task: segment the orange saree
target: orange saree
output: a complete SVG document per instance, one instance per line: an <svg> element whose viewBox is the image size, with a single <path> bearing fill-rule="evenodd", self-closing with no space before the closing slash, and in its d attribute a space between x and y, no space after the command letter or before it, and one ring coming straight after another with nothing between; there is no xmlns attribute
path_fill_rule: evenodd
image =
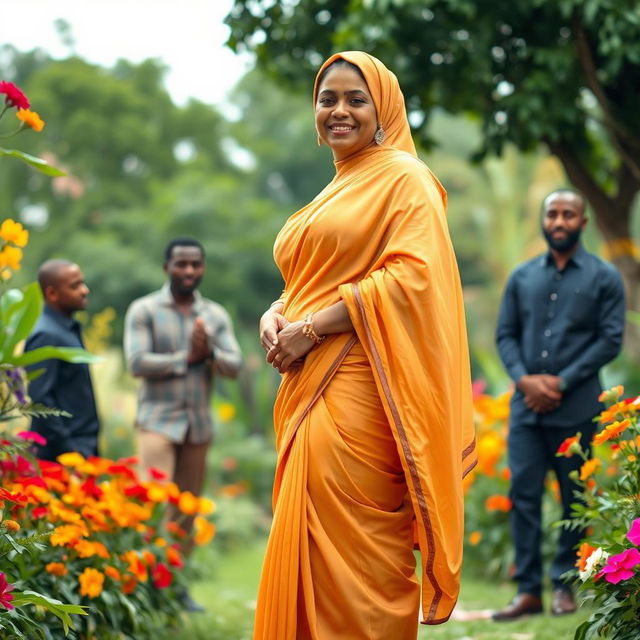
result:
<svg viewBox="0 0 640 640"><path fill-rule="evenodd" d="M349 52L336 55L348 60L362 69L388 137L384 145L368 148L336 164L336 177L311 203L290 217L276 240L274 255L286 283L284 316L292 320L343 300L353 323L354 333L331 335L308 354L301 369L284 374L274 411L278 458L273 497L274 518L260 584L254 632L255 640L412 640L416 637L420 594L412 551L415 529L422 557L422 621L430 625L447 621L458 596L463 537L463 477L475 464L475 444L472 426L470 376L461 288L446 221L446 194L437 180L414 153L398 81L380 62L364 53Z"/></svg>

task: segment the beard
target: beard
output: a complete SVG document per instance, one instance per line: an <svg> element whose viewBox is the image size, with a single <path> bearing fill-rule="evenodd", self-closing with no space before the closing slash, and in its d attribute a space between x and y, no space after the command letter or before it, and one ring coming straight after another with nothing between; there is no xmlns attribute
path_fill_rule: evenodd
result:
<svg viewBox="0 0 640 640"><path fill-rule="evenodd" d="M545 229L543 229L543 234L550 248L551 248L562 253L571 250L578 242L581 236L582 229L578 229L572 232L568 232L564 238L560 239L556 239Z"/></svg>

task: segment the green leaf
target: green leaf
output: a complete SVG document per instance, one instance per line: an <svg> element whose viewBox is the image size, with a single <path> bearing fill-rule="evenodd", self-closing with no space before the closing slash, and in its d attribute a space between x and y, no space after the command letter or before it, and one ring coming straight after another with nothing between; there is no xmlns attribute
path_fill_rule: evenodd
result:
<svg viewBox="0 0 640 640"><path fill-rule="evenodd" d="M14 594L12 603L17 607L26 604L32 604L42 606L61 620L66 635L70 628L74 628L73 622L69 614L87 615L84 606L79 605L65 604L60 601L40 593L29 590L23 592Z"/></svg>
<svg viewBox="0 0 640 640"><path fill-rule="evenodd" d="M54 177L66 176L65 172L47 163L46 161L18 150L12 149L8 149L0 147L0 157L5 156L13 157L22 161L35 168L44 174Z"/></svg>
<svg viewBox="0 0 640 640"><path fill-rule="evenodd" d="M41 347L17 356L7 358L7 362L16 366L26 366L50 359L58 359L74 363L92 363L101 361L101 358L83 349L75 347Z"/></svg>
<svg viewBox="0 0 640 640"><path fill-rule="evenodd" d="M1 356L5 362L12 356L16 345L21 341L27 338L31 332L39 316L42 308L42 295L38 283L34 282L23 289L23 295L21 299L15 302L7 308L6 313L2 315L6 323L5 327L6 333L3 343Z"/></svg>

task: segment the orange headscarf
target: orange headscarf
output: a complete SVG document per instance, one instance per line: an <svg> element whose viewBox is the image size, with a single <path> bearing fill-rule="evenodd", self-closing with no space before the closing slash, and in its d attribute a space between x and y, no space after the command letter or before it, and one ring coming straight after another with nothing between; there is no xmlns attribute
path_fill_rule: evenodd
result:
<svg viewBox="0 0 640 640"><path fill-rule="evenodd" d="M347 51L334 54L324 62L316 77L313 95L315 103L317 96L319 80L326 68L338 59L343 59L358 67L364 75L376 109L379 124L383 127L385 134L384 144L417 156L406 115L404 99L396 75L386 68L382 62L369 54L358 51Z"/></svg>

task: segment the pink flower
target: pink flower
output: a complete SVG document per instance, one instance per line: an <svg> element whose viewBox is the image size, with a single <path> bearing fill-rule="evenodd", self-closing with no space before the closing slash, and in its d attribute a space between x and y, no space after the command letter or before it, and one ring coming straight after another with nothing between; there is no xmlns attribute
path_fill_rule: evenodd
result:
<svg viewBox="0 0 640 640"><path fill-rule="evenodd" d="M626 535L633 545L640 546L640 518L636 518L633 522L629 530Z"/></svg>
<svg viewBox="0 0 640 640"><path fill-rule="evenodd" d="M20 109L29 109L30 105L29 101L27 98L17 86L10 82L2 81L0 84L0 94L5 94L5 102L8 107L17 107Z"/></svg>
<svg viewBox="0 0 640 640"><path fill-rule="evenodd" d="M23 440L31 441L36 443L42 446L46 445L47 441L42 435L36 432L32 431L22 431L17 433L17 437Z"/></svg>
<svg viewBox="0 0 640 640"><path fill-rule="evenodd" d="M5 574L0 572L0 605L4 606L7 609L14 609L14 606L9 602L13 599L13 595L9 592L15 587L8 583Z"/></svg>
<svg viewBox="0 0 640 640"><path fill-rule="evenodd" d="M623 580L631 578L634 574L633 568L640 563L640 550L633 548L613 556L610 556L606 565L601 572L605 576L605 580L610 583L616 584Z"/></svg>

